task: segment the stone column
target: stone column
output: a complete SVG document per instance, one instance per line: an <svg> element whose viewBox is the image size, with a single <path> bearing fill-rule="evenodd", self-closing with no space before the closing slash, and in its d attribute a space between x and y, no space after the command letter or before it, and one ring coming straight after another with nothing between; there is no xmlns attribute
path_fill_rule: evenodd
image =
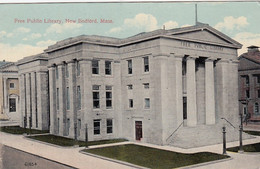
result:
<svg viewBox="0 0 260 169"><path fill-rule="evenodd" d="M195 67L195 61L196 57L189 56L187 59L187 71L186 75L187 79L187 126L196 126L197 124L197 110L196 93L196 88Z"/></svg>
<svg viewBox="0 0 260 169"><path fill-rule="evenodd" d="M35 93L36 95L35 86L36 86L35 81L35 72L32 72L31 75L31 100L32 116L32 128L36 128L36 104Z"/></svg>
<svg viewBox="0 0 260 169"><path fill-rule="evenodd" d="M8 90L7 85L7 78L3 78L4 83L3 87L4 89L3 90L4 100L3 111L5 115L7 115L9 111L8 110L8 99L7 101L8 97L8 93L7 95Z"/></svg>
<svg viewBox="0 0 260 169"><path fill-rule="evenodd" d="M75 61L73 60L68 62L69 80L69 88L70 106L70 111L69 109L70 115L69 113L70 120L69 137L74 138L78 135L76 134L75 136L75 129L77 126L77 114L76 97L76 78Z"/></svg>
<svg viewBox="0 0 260 169"><path fill-rule="evenodd" d="M25 93L24 87L25 89L24 83L24 79L23 74L20 74L19 77L19 87L20 99L20 103L19 105L20 109L19 107L20 111L20 127L24 127L24 121L25 111L24 107L25 103L24 98L25 100L25 95L24 91Z"/></svg>
<svg viewBox="0 0 260 169"><path fill-rule="evenodd" d="M209 58L205 61L205 101L206 119L206 124L215 124L215 97L214 72L214 60Z"/></svg>
<svg viewBox="0 0 260 169"><path fill-rule="evenodd" d="M60 117L59 131L59 135L64 136L66 135L66 97L63 97L66 95L65 90L66 89L65 82L65 77L64 64L59 64L58 67L58 71L59 71L58 75L59 75L58 79L59 95L59 110L60 114L59 119Z"/></svg>
<svg viewBox="0 0 260 169"><path fill-rule="evenodd" d="M56 104L56 90L55 73L55 68L53 66L48 68L49 72L49 90L50 98L49 96L50 100L50 133L53 134L57 134L56 131L56 125L55 127L57 119Z"/></svg>
<svg viewBox="0 0 260 169"><path fill-rule="evenodd" d="M175 97L176 103L177 123L177 127L178 126L182 123L183 119L183 90L182 73L182 62L184 55L175 55L175 86L176 93Z"/></svg>
<svg viewBox="0 0 260 169"><path fill-rule="evenodd" d="M26 108L27 112L26 110L27 116L26 114L27 118L27 128L31 127L30 126L30 120L31 110L30 105L31 107L30 103L31 105L30 98L30 94L31 96L30 90L31 86L30 81L30 76L29 74L31 73L28 73L25 75L26 79L26 87L25 85L26 89Z"/></svg>

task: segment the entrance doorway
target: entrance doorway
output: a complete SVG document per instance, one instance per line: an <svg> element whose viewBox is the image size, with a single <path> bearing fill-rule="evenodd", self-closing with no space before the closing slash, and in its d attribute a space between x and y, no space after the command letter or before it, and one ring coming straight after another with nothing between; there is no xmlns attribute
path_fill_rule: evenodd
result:
<svg viewBox="0 0 260 169"><path fill-rule="evenodd" d="M139 140L140 141L142 137L142 121L135 121L135 129L136 133L135 131L136 136L136 140Z"/></svg>

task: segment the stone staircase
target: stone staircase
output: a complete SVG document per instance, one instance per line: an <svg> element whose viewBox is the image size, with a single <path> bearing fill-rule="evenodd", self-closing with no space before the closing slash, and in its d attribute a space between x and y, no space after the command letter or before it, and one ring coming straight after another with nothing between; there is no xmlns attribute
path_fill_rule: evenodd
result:
<svg viewBox="0 0 260 169"><path fill-rule="evenodd" d="M210 145L219 144L223 143L223 139L222 126L218 125L199 125L195 127L183 127L183 126L176 131L171 137L168 141L168 145L170 145L183 148L189 148L200 147ZM235 141L239 140L239 130L238 128L234 128L230 126L226 126L226 138L227 142ZM246 139L251 138L253 137L245 133L243 133L243 139Z"/></svg>

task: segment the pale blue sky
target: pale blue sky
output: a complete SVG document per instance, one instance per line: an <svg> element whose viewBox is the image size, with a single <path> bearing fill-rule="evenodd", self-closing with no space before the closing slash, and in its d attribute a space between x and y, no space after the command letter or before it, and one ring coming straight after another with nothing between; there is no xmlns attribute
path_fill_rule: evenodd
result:
<svg viewBox="0 0 260 169"><path fill-rule="evenodd" d="M57 41L62 40L67 38L84 34L89 35L99 35L123 38L134 35L141 32L158 29L165 25L167 29L179 27L186 25L194 25L195 20L194 3L179 3L175 2L173 3L76 3L54 4L0 4L0 60L4 60L14 61L30 55L39 53L49 45L53 44ZM250 45L256 45L260 46L260 3L256 2L198 2L198 18L199 22L206 23L241 43L246 47ZM99 23L95 24L87 23L65 24L65 19L80 19L106 19L113 20L113 23ZM14 23L15 18L22 20L33 19L45 19L62 20L63 24L39 23ZM246 49L244 48L238 52L243 53Z"/></svg>

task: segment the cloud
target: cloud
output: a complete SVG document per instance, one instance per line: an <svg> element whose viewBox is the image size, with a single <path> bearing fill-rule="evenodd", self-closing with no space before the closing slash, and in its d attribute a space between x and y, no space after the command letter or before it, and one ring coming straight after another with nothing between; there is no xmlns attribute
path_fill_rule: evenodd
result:
<svg viewBox="0 0 260 169"><path fill-rule="evenodd" d="M32 33L32 34L22 39L23 41L24 39L24 41L37 39L42 37L43 36L39 33Z"/></svg>
<svg viewBox="0 0 260 169"><path fill-rule="evenodd" d="M181 26L183 28L184 27L188 27L193 25L186 24Z"/></svg>
<svg viewBox="0 0 260 169"><path fill-rule="evenodd" d="M6 44L0 43L0 58L8 61L12 61L14 62L27 56L29 56L37 54L42 53L45 48L45 47L34 46L25 44L19 44L15 46L11 46L10 44Z"/></svg>
<svg viewBox="0 0 260 169"><path fill-rule="evenodd" d="M31 31L29 28L21 27L18 28L13 32L18 33L27 33Z"/></svg>
<svg viewBox="0 0 260 169"><path fill-rule="evenodd" d="M165 29L170 29L177 28L179 26L177 22L175 21L167 21L169 22L165 22L163 25L165 26Z"/></svg>
<svg viewBox="0 0 260 169"><path fill-rule="evenodd" d="M49 27L46 29L46 33L45 35L49 34L50 33L56 33L60 34L65 32L68 31L74 30L79 28L82 27L82 24L74 23L65 23L63 24L53 24Z"/></svg>
<svg viewBox="0 0 260 169"><path fill-rule="evenodd" d="M35 44L39 47L43 47L47 48L49 46L54 44L55 43L57 42L52 40L48 40L46 41L40 41Z"/></svg>
<svg viewBox="0 0 260 169"><path fill-rule="evenodd" d="M13 33L8 33L5 31L1 31L0 34L0 39L6 37L12 37L13 35Z"/></svg>
<svg viewBox="0 0 260 169"><path fill-rule="evenodd" d="M222 29L228 30L230 31L235 29L239 29L248 25L250 24L247 22L247 18L243 16L237 17L239 18L235 18L232 16L226 16L228 17L224 17L224 21L222 22L217 23L214 27L219 30L224 30Z"/></svg>
<svg viewBox="0 0 260 169"><path fill-rule="evenodd" d="M152 31L158 28L157 24L157 20L153 15L149 14L139 13L141 14L137 14L134 18L128 18L124 20L124 25L127 25L128 27L132 27L140 29L141 28L145 30L146 31Z"/></svg>
<svg viewBox="0 0 260 169"><path fill-rule="evenodd" d="M158 25L158 23L157 18L150 14L140 13L131 18L126 18L121 26L112 28L108 31L108 33L112 33L127 32L132 31L136 33L141 32L146 32L155 30L163 27L163 25L165 25L166 29L170 29L178 27L178 23L175 21L168 21L166 22L162 25Z"/></svg>
<svg viewBox="0 0 260 169"><path fill-rule="evenodd" d="M240 55L246 52L247 52L247 47L251 46L252 45L260 46L260 34L256 34L248 32L242 32L237 34L232 38L237 41L243 45L242 49L238 50L238 55Z"/></svg>

